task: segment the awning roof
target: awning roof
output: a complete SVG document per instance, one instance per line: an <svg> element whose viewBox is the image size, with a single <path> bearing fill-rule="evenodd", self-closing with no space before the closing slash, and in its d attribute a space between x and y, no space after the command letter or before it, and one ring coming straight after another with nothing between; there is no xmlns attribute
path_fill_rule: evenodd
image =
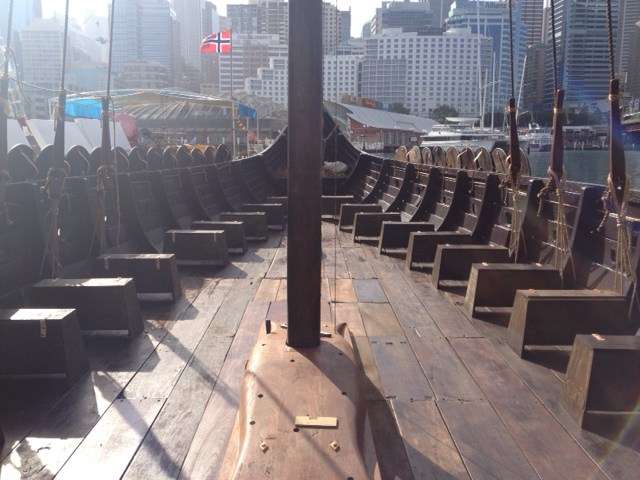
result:
<svg viewBox="0 0 640 480"><path fill-rule="evenodd" d="M348 111L347 116L353 120L367 127L389 130L407 131L419 133L428 133L437 122L427 118L375 109L345 104L339 104Z"/></svg>

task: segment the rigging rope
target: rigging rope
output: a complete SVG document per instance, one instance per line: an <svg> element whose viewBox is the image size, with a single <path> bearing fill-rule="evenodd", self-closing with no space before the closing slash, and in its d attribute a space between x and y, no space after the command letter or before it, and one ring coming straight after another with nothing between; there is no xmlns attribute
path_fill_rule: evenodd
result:
<svg viewBox="0 0 640 480"><path fill-rule="evenodd" d="M555 191L557 202L555 216L556 227L553 233L554 237L554 267L559 271L562 284L564 285L566 265L570 265L574 280L575 278L575 265L570 244L568 223L566 219L565 188L566 180L564 174L563 156L564 150L563 123L563 115L564 91L561 87L558 74L555 0L550 0L551 12L554 90L553 127L553 145L551 150L550 161L547 173L549 177L546 186L538 193L538 216L543 215L545 197Z"/></svg>
<svg viewBox="0 0 640 480"><path fill-rule="evenodd" d="M507 110L509 122L510 138L508 172L507 177L503 183L503 187L508 190L511 186L512 206L512 213L509 244L509 250L515 262L518 262L520 248L520 244L523 234L523 228L522 221L520 217L519 200L520 195L519 193L521 173L521 159L517 126L517 109L515 99L515 70L514 47L513 24L513 0L509 0L508 5L509 16L510 54L510 72L511 94L508 105Z"/></svg>
<svg viewBox="0 0 640 480"><path fill-rule="evenodd" d="M631 257L631 236L628 229L627 210L630 193L630 180L626 173L624 150L621 135L620 102L619 82L615 75L615 56L613 38L613 21L611 0L606 1L609 55L610 91L609 97L610 107L610 131L609 162L610 170L607 182L607 189L603 198L605 213L599 229L603 228L612 208L617 212L616 226L617 232L615 267L616 278L614 288L623 295L626 277L636 283L636 275L632 268Z"/></svg>
<svg viewBox="0 0 640 480"><path fill-rule="evenodd" d="M55 113L55 134L53 163L47 175L44 190L49 200L49 228L42 268L44 269L44 258L50 258L50 269L49 274L52 278L56 278L60 265L60 205L64 190L64 184L67 173L65 167L65 143L66 95L65 84L67 57L69 22L69 0L65 1L65 13L62 56L62 64L59 97Z"/></svg>

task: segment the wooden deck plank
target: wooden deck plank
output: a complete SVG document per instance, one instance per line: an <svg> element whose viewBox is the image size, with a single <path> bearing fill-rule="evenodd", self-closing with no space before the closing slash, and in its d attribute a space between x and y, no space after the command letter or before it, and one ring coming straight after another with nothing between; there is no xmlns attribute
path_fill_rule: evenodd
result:
<svg viewBox="0 0 640 480"><path fill-rule="evenodd" d="M287 278L287 251L285 247L277 249L270 266L266 274L266 278L277 279Z"/></svg>
<svg viewBox="0 0 640 480"><path fill-rule="evenodd" d="M503 357L496 352L488 339L453 339L452 344L475 379L537 472L544 478L562 478L563 472L571 472L574 478L602 479L607 478L594 462L547 410L509 366Z"/></svg>
<svg viewBox="0 0 640 480"><path fill-rule="evenodd" d="M281 281L280 279L272 279L264 278L261 282L255 297L255 300L260 301L276 301L278 291L280 287Z"/></svg>
<svg viewBox="0 0 640 480"><path fill-rule="evenodd" d="M462 457L470 475L474 480L497 479L505 480L518 479L529 480L540 479L489 403L485 401L462 402L454 401L439 401L438 405L448 428ZM562 470L565 474L569 470Z"/></svg>
<svg viewBox="0 0 640 480"><path fill-rule="evenodd" d="M377 369L369 341L367 337L364 336L360 337L354 337L354 350L364 374L363 383L363 394L366 400L371 401L381 401L385 399L382 393L382 385L379 373Z"/></svg>
<svg viewBox="0 0 640 480"><path fill-rule="evenodd" d="M575 421L564 408L561 401L564 375L557 372L548 366L549 362L547 358L538 358L538 362L522 359L507 345L492 337L491 342L494 347L506 360L509 365L527 385L564 428L601 467L603 471L612 478L623 480L635 480L637 471L640 471L640 433L629 432L625 435L620 435L610 438L580 428ZM486 322L479 322L478 329L482 332Z"/></svg>
<svg viewBox="0 0 640 480"><path fill-rule="evenodd" d="M333 242L329 243L323 241L322 248L323 252L322 263L322 278L335 278L346 279L350 278L349 271L341 248Z"/></svg>
<svg viewBox="0 0 640 480"><path fill-rule="evenodd" d="M380 284L377 279L355 279L353 282L353 288L358 302L363 303L387 303L387 298Z"/></svg>
<svg viewBox="0 0 640 480"><path fill-rule="evenodd" d="M429 276L418 272L404 272L405 277L408 279L408 284L425 307L430 316L446 338L471 338L483 336L477 330L472 322L441 293L433 287Z"/></svg>
<svg viewBox="0 0 640 480"><path fill-rule="evenodd" d="M145 333L133 339L93 338L86 339L92 372L85 376L54 403L39 411L30 409L28 397L23 400L23 409L29 420L22 425L24 437L4 460L0 472L1 479L32 475L32 478L49 478L57 473L81 442L111 405L138 370L153 353L166 334L166 330L155 325L170 326L190 305L198 296L204 283L201 279L183 277L184 296L173 305L159 305L145 310L144 317L154 317L154 322L145 321Z"/></svg>
<svg viewBox="0 0 640 480"><path fill-rule="evenodd" d="M349 274L352 279L369 279L376 278L376 275L369 264L364 252L362 248L358 247L351 247L347 248L343 248L344 255Z"/></svg>
<svg viewBox="0 0 640 480"><path fill-rule="evenodd" d="M56 477L60 479L67 479L90 478L109 480L120 477L124 472L150 426L163 404L162 399L117 399L112 405L95 428L86 437Z"/></svg>
<svg viewBox="0 0 640 480"><path fill-rule="evenodd" d="M380 473L382 479L418 480L418 477L414 477L404 444L389 402L383 400L381 401L372 401L368 403L368 416L371 427Z"/></svg>
<svg viewBox="0 0 640 480"><path fill-rule="evenodd" d="M207 478L216 478L223 461L227 443L235 421L237 411L241 385L244 374L244 367L255 345L259 329L264 323L270 305L265 302L250 302L221 371L217 382L187 454L180 473L180 478L186 479Z"/></svg>
<svg viewBox="0 0 640 480"><path fill-rule="evenodd" d="M281 280L280 287L276 298L276 302L285 302L287 299L287 281L288 280L285 279Z"/></svg>
<svg viewBox="0 0 640 480"><path fill-rule="evenodd" d="M395 399L407 401L419 401L433 398L433 393L425 376L406 338L402 337L369 337L372 352L381 381L383 394L386 399Z"/></svg>
<svg viewBox="0 0 640 480"><path fill-rule="evenodd" d="M403 331L393 310L389 304L358 303L359 307L366 332L369 337L400 337L404 335Z"/></svg>
<svg viewBox="0 0 640 480"><path fill-rule="evenodd" d="M331 294L331 301L339 303L353 303L358 301L354 288L353 280L349 279L329 279L327 280Z"/></svg>
<svg viewBox="0 0 640 480"><path fill-rule="evenodd" d="M210 282L189 308L183 313L167 332L161 343L156 349L154 353L142 366L123 391L122 396L128 399L140 399L153 398L166 399L192 355L193 350L202 337L236 280L225 280L219 283L215 281Z"/></svg>
<svg viewBox="0 0 640 480"><path fill-rule="evenodd" d="M192 359L145 437L143 443L133 459L123 479L172 479L177 478L191 442L204 412L233 339L227 336L221 337L209 331L198 346Z"/></svg>
<svg viewBox="0 0 640 480"><path fill-rule="evenodd" d="M335 312L336 321L338 325L342 324L346 324L351 334L357 337L366 337L366 333L358 305L354 303L337 303L333 305Z"/></svg>
<svg viewBox="0 0 640 480"><path fill-rule="evenodd" d="M415 479L433 480L444 479L457 479L462 480L470 478L458 450L451 437L434 401L433 400L409 402L392 399L391 403L412 471Z"/></svg>
<svg viewBox="0 0 640 480"><path fill-rule="evenodd" d="M483 398L482 394L427 310L414 293L404 277L397 270L393 269L380 274L380 282L387 296L406 337L414 352L437 398L448 398L469 400ZM452 307L456 314L456 309Z"/></svg>

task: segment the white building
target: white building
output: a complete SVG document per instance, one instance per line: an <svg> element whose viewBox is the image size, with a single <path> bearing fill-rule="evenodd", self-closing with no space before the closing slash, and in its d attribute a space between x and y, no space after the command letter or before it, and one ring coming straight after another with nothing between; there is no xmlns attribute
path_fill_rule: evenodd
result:
<svg viewBox="0 0 640 480"><path fill-rule="evenodd" d="M256 77L245 79L245 91L247 94L270 99L271 101L282 105L286 105L288 100L288 58L284 57L269 58L269 66L259 68Z"/></svg>
<svg viewBox="0 0 640 480"><path fill-rule="evenodd" d="M338 56L330 55L325 55L323 63L323 90L325 99L338 102L342 102L342 97L346 95L357 97L359 93L359 75L363 57L356 55L342 55Z"/></svg>
<svg viewBox="0 0 640 480"><path fill-rule="evenodd" d="M483 36L479 37L466 29L450 29L442 35L421 36L414 32L404 33L399 29L388 29L383 34L366 38L365 62L389 64L391 68L363 68L361 82L363 96L367 96L369 92L380 92L381 95L392 89L396 100L402 97L402 89L404 89L404 106L415 115L429 116L434 108L440 105L448 105L454 107L462 115L479 115L478 51L482 59L482 69L486 71L491 62L491 40ZM381 98L371 98L386 103Z"/></svg>
<svg viewBox="0 0 640 480"><path fill-rule="evenodd" d="M358 96L359 88L359 74L362 56L341 56L325 55L323 63L323 83L324 99L332 101L340 102L344 95ZM250 95L267 98L276 103L284 105L288 104L288 58L284 57L270 58L269 67L258 69L257 77L245 79L245 92Z"/></svg>
<svg viewBox="0 0 640 480"><path fill-rule="evenodd" d="M288 58L288 46L280 42L279 35L271 34L234 34L233 39L233 45L232 54L219 55L219 66L220 94L227 96L231 90L231 79L233 70L233 90L245 90L245 80L256 77L259 69L269 67L271 58Z"/></svg>

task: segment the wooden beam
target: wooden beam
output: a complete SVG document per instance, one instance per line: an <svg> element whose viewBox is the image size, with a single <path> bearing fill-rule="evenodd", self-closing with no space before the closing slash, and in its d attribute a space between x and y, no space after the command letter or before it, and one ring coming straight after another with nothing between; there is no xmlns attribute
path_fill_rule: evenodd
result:
<svg viewBox="0 0 640 480"><path fill-rule="evenodd" d="M322 21L322 0L291 0L289 4L289 58L288 175L288 262L287 267L289 290L287 344L293 347L307 348L319 345L320 339L321 244L321 213L322 121Z"/></svg>

